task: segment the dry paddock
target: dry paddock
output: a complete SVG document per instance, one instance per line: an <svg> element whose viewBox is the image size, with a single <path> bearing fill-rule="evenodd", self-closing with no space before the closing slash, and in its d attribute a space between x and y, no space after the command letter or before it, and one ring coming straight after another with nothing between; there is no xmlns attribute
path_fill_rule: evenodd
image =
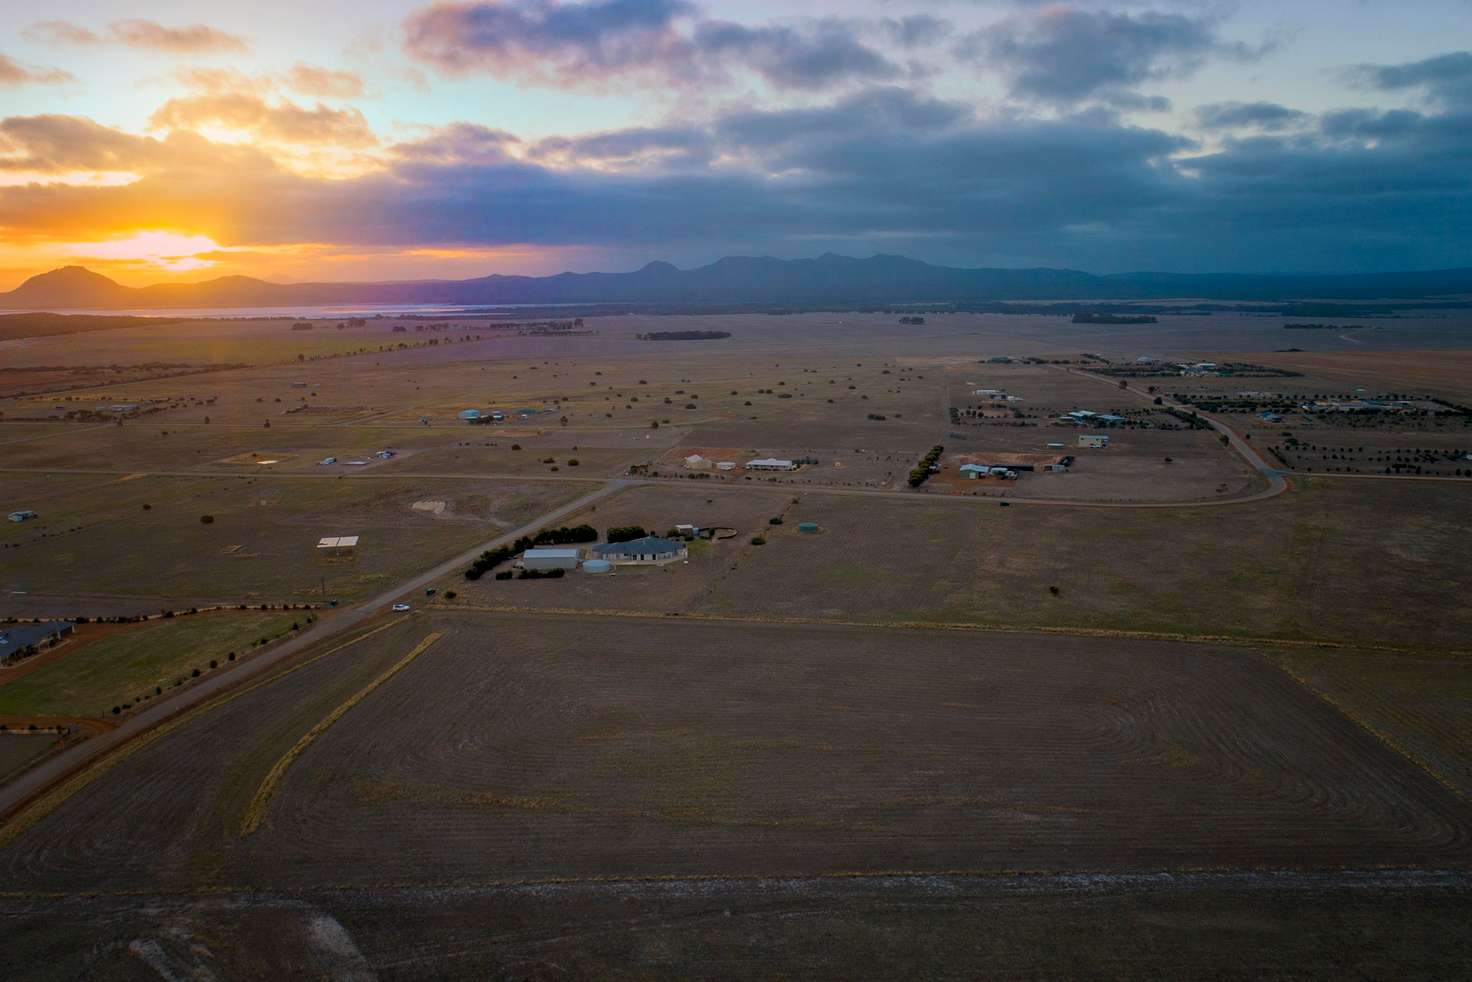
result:
<svg viewBox="0 0 1472 982"><path fill-rule="evenodd" d="M1472 858L1472 807L1248 649L1125 640L702 621L425 613L206 713L132 754L0 848L0 874L13 891L381 888L557 879L1047 871L1391 867L1466 868ZM276 761L337 707L434 632L444 636L320 734L286 771L255 834L241 835L247 807Z"/></svg>

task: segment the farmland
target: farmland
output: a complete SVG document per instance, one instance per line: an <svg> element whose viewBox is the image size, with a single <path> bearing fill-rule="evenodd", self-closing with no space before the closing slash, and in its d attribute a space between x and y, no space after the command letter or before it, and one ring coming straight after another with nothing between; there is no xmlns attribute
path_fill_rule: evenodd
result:
<svg viewBox="0 0 1472 982"><path fill-rule="evenodd" d="M154 689L171 688L188 680L194 670L210 670L252 650L260 641L274 640L291 631L294 625L305 626L310 614L301 612L228 611L170 618L119 629L100 630L83 626L77 635L54 653L61 656L15 678L6 678L17 670L0 673L0 713L21 716L106 716L111 706L154 698ZM93 630L102 635L92 639Z"/></svg>
<svg viewBox="0 0 1472 982"><path fill-rule="evenodd" d="M740 910L757 897L741 878L817 879L804 893L833 919L846 891L826 900L822 877L863 877L988 875L1058 869L1317 868L1465 863L1472 820L1463 801L1247 649L1038 636L446 613L411 620L254 690L144 746L3 849L0 860L13 890L41 885L186 895L208 884L215 896L297 893L330 887L351 904L335 911L380 959L387 936L369 911L416 907L406 889L462 890L464 904L529 902L482 891L505 881L559 881L575 892L603 879L674 879L666 897L654 892L639 905L680 905L679 883L728 878L706 887ZM257 832L241 833L246 806L274 760L350 694L433 634L442 636L402 672L326 730L287 772ZM969 907L951 888L936 899L933 879L896 880L884 895L926 903L944 920ZM1336 900L1330 884L1304 891L1291 919L1313 924ZM1010 904L1072 907L1064 885L1041 882ZM1227 910L1280 910L1271 895L1225 893ZM1422 894L1432 919L1451 915L1458 895ZM719 925L695 924L679 944L721 938ZM1193 901L1166 896L1157 903L1190 921ZM573 892L576 904L598 906L598 893ZM598 958L596 942L577 944L578 957ZM990 893L985 878L960 892Z"/></svg>
<svg viewBox="0 0 1472 982"><path fill-rule="evenodd" d="M1073 324L1063 317L928 313L920 326L877 313L590 316L580 336L528 336L467 318L436 334L390 318L293 332L289 320L187 321L0 342L0 359L35 370L0 394L0 493L38 518L0 524L0 616L93 618L224 604L230 611L79 628L77 637L0 681L0 715L85 723L68 737L6 737L2 796L51 789L0 821L0 867L16 932L0 948L32 976L125 975L145 964L178 975L535 975L550 964L588 975L853 975L905 965L936 975L1111 975L1312 974L1330 963L1456 976L1472 858L1467 685L1472 487L1455 462L1370 476L1407 453L1455 452L1468 443L1460 416L1217 413L1239 445L1153 399L1351 395L1360 387L1459 401L1458 360L1420 349L1456 340L1447 322L1406 318L1369 332L1283 331L1279 319L1228 314L1127 325ZM584 523L596 528L699 526L684 561L538 579L464 578L475 552L530 530ZM1298 375L1106 378L1084 373L1144 356L1275 365ZM966 480L960 463L1072 458L1068 470ZM687 470L689 455L739 462L769 456L803 461L796 471ZM639 341L652 330L729 331L721 341ZM360 535L350 554L323 555L319 537ZM910 470L938 445L937 470L911 489ZM976 949L956 953L979 919L992 926ZM1120 417L1097 425L1058 418L1080 410ZM1259 466L1242 446L1290 454ZM236 608L311 603L311 612ZM467 408L504 417L471 426Z"/></svg>

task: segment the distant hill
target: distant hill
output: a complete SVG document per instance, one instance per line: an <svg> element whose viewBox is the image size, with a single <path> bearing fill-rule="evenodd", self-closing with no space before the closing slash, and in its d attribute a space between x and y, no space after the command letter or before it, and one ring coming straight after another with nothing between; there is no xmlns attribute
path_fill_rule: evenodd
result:
<svg viewBox="0 0 1472 982"><path fill-rule="evenodd" d="M796 306L1080 299L1103 300L1188 298L1272 301L1310 299L1409 299L1472 294L1472 268L1371 274L1294 275L1129 273L1100 276L1069 269L962 268L938 266L896 255L878 255L864 259L827 254L812 259L784 260L767 257L729 257L687 271L659 261L628 273L563 273L542 277L494 275L471 279L369 283L274 283L236 275L197 283L128 288L81 267L67 267L33 277L10 293L0 293L0 308L62 309L278 306L353 303L535 304L784 305Z"/></svg>

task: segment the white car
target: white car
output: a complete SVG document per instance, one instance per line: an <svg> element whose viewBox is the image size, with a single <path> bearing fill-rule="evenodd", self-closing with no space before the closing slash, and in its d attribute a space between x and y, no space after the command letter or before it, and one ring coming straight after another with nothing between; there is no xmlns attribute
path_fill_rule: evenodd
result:
<svg viewBox="0 0 1472 982"><path fill-rule="evenodd" d="M407 612L411 610L411 606L407 603L400 602L392 604L392 610L395 612Z"/></svg>

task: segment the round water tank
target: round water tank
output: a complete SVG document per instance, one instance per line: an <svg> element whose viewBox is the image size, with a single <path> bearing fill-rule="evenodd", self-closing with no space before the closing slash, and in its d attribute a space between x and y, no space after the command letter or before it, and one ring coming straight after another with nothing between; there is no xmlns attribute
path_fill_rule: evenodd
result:
<svg viewBox="0 0 1472 982"><path fill-rule="evenodd" d="M610 573L613 567L611 562L607 560L597 559L591 559L583 562L581 568L584 572L597 574Z"/></svg>

